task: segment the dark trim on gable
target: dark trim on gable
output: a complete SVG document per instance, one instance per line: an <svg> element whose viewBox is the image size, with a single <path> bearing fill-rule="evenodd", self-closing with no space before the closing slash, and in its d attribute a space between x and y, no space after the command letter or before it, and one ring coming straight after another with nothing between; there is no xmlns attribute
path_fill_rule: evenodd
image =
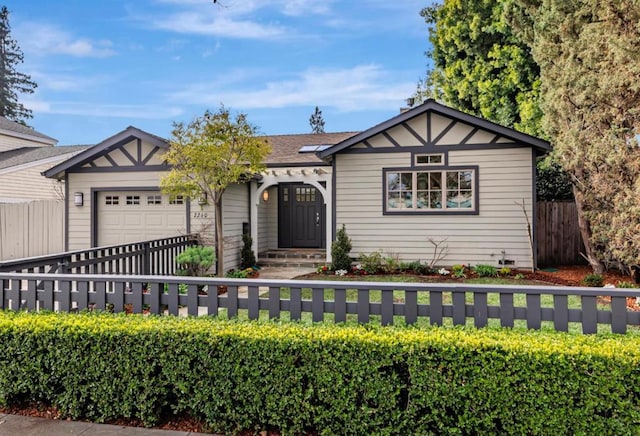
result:
<svg viewBox="0 0 640 436"><path fill-rule="evenodd" d="M431 131L431 113L436 113L443 116L487 131L537 149L541 152L546 152L551 150L550 144L546 141L518 131L505 127L484 119L450 108L439 103L431 98L424 103L392 118L318 153L318 156L323 159L327 159L334 154L345 150L353 145L364 141L382 132L425 113L427 114L427 143L433 143L430 133Z"/></svg>
<svg viewBox="0 0 640 436"><path fill-rule="evenodd" d="M382 132L382 136L383 136L390 142L391 142L394 147L397 148L401 147L401 146L387 131L383 131L385 132Z"/></svg>
<svg viewBox="0 0 640 436"><path fill-rule="evenodd" d="M107 154L112 150L120 147L130 142L135 139L163 149L167 149L169 145L167 141L163 139L131 126L124 130L106 139L100 143L47 170L43 173L45 177L52 178L61 178L65 172L76 169L102 156Z"/></svg>
<svg viewBox="0 0 640 436"><path fill-rule="evenodd" d="M140 162L144 165L146 165L149 160L161 149L157 146L152 149L152 151Z"/></svg>
<svg viewBox="0 0 640 436"><path fill-rule="evenodd" d="M112 164L113 167L119 167L119 166L109 154L105 154L103 157Z"/></svg>
<svg viewBox="0 0 640 436"><path fill-rule="evenodd" d="M480 129L477 127L476 127L472 129L472 130L469 134L465 136L461 142L461 144L466 144Z"/></svg>
<svg viewBox="0 0 640 436"><path fill-rule="evenodd" d="M436 144L457 124L457 120L451 120L451 122L444 128L442 132L439 133L433 141L434 146Z"/></svg>
<svg viewBox="0 0 640 436"><path fill-rule="evenodd" d="M171 168L167 165L153 165L149 166L141 165L137 165L133 166L125 166L103 167L82 167L75 169L69 170L68 173L108 173L131 172L158 171L167 171Z"/></svg>
<svg viewBox="0 0 640 436"><path fill-rule="evenodd" d="M368 140L365 140L361 142L365 145L366 148L374 148Z"/></svg>
<svg viewBox="0 0 640 436"><path fill-rule="evenodd" d="M423 138L410 126L405 122L403 122L402 125L408 131L423 145L428 145L428 142Z"/></svg>
<svg viewBox="0 0 640 436"><path fill-rule="evenodd" d="M356 154L379 153L397 153L401 152L422 153L442 153L446 151L458 151L484 149L482 150L498 149L521 148L525 147L529 148L529 145L518 143L497 143L495 144L474 144L452 145L438 145L416 146L407 146L399 148L395 148L388 147L368 149L352 148L345 150L342 154Z"/></svg>
<svg viewBox="0 0 640 436"><path fill-rule="evenodd" d="M142 161L142 142L140 138L139 139L138 137L136 146L137 156L137 162L133 162L136 163L141 163Z"/></svg>

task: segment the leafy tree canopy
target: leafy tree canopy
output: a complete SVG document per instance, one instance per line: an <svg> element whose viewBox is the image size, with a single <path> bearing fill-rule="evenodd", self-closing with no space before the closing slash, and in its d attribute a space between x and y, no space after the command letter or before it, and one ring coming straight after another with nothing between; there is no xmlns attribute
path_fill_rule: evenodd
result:
<svg viewBox="0 0 640 436"><path fill-rule="evenodd" d="M422 9L421 14L429 26L430 40L432 48L427 54L433 61L433 67L419 84L416 96L419 101L431 97L460 110L476 115L535 136L541 136L540 121L542 114L539 107L539 69L531 55L529 47L513 34L503 15L503 7L506 0L445 0L441 3Z"/></svg>
<svg viewBox="0 0 640 436"><path fill-rule="evenodd" d="M169 149L163 157L172 168L160 182L163 192L173 195L183 195L193 198L200 198L204 192L215 206L215 234L219 276L224 276L223 264L222 209L222 197L225 191L231 184L248 181L252 175L259 173L265 169L263 161L272 149L265 139L257 137L257 128L248 121L246 115L241 113L233 116L223 105L216 113L208 112L187 124L175 122Z"/></svg>
<svg viewBox="0 0 640 436"><path fill-rule="evenodd" d="M37 86L30 76L17 71L16 67L23 62L23 54L17 43L11 36L11 30L9 22L9 11L4 5L0 10L0 115L10 120L24 124L26 119L32 119L32 111L28 109L18 101L19 94L32 94Z"/></svg>

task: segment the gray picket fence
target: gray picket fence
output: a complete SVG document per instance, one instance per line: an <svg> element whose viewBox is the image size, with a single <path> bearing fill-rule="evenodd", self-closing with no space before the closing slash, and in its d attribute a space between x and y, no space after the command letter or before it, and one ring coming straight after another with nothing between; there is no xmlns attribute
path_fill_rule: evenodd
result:
<svg viewBox="0 0 640 436"><path fill-rule="evenodd" d="M197 316L201 315L235 317L239 316L254 320L259 318L341 322L351 320L361 323L375 322L388 325L400 322L410 324L423 320L433 325L452 324L485 327L493 320L500 326L513 327L518 321L531 330L548 325L560 331L568 331L570 323L577 323L585 334L598 333L598 326L605 325L613 333L624 333L640 324L640 312L629 309L626 303L640 298L640 289L632 289L454 284L354 282L208 278L194 278L170 276L142 276L0 273L0 310L51 310L64 312L86 310Z"/></svg>

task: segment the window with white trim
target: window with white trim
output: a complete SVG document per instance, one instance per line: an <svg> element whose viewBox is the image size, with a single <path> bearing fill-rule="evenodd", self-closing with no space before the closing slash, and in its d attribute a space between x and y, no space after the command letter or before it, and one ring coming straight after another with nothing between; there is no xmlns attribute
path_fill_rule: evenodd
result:
<svg viewBox="0 0 640 436"><path fill-rule="evenodd" d="M415 165L445 165L444 158L444 154L439 153L437 154L419 154L415 155Z"/></svg>
<svg viewBox="0 0 640 436"><path fill-rule="evenodd" d="M139 205L140 203L140 196L136 195L131 195L133 196L126 196L126 204L129 205Z"/></svg>
<svg viewBox="0 0 640 436"><path fill-rule="evenodd" d="M161 195L148 195L147 198L147 204L150 205L161 205L162 203L162 199Z"/></svg>
<svg viewBox="0 0 640 436"><path fill-rule="evenodd" d="M184 204L184 196L180 195L176 195L178 196L171 196L169 202L169 204L174 205L180 205Z"/></svg>
<svg viewBox="0 0 640 436"><path fill-rule="evenodd" d="M386 197L385 206L385 212L403 212L456 211L465 212L474 211L476 190L474 169L440 169L438 170L389 170L385 172L385 193Z"/></svg>

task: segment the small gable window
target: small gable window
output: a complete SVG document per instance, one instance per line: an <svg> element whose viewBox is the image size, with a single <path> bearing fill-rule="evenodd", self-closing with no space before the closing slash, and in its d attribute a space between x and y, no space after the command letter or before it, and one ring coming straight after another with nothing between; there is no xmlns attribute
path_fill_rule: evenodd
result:
<svg viewBox="0 0 640 436"><path fill-rule="evenodd" d="M476 207L477 187L477 168L464 168L440 167L436 169L420 170L388 169L384 171L385 177L385 213L440 213L444 212L477 213Z"/></svg>
<svg viewBox="0 0 640 436"><path fill-rule="evenodd" d="M415 156L415 165L444 165L444 154L419 154Z"/></svg>

